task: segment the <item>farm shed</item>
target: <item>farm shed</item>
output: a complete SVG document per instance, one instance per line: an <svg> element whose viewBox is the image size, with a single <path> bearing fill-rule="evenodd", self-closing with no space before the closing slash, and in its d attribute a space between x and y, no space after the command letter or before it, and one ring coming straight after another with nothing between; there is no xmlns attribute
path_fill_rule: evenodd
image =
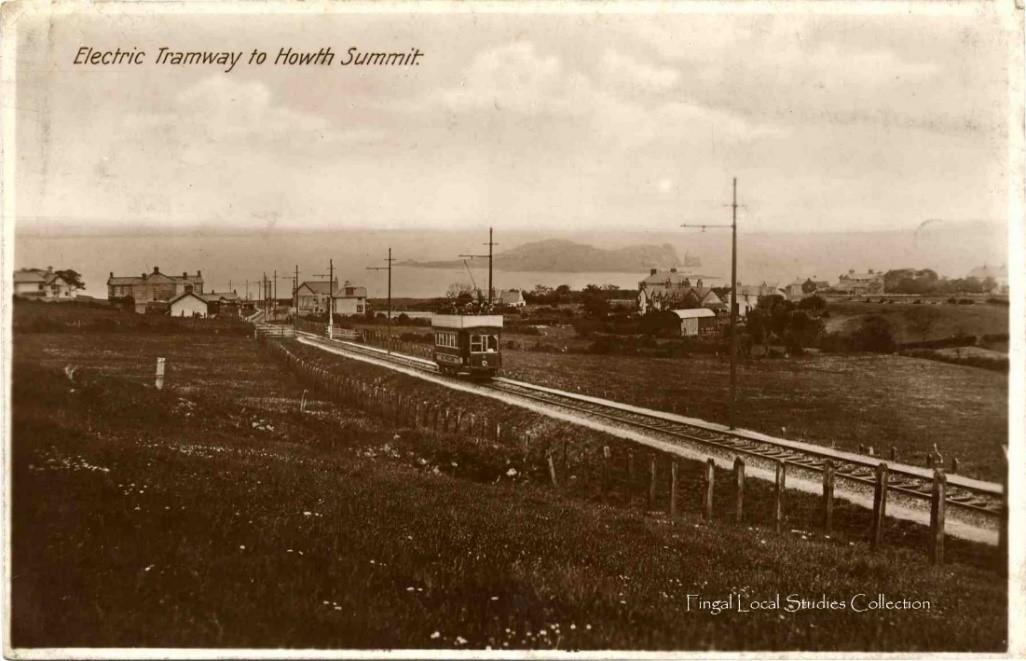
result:
<svg viewBox="0 0 1026 661"><path fill-rule="evenodd" d="M694 337L715 333L718 326L715 312L707 308L695 308L691 309L672 310L680 320L681 337Z"/></svg>

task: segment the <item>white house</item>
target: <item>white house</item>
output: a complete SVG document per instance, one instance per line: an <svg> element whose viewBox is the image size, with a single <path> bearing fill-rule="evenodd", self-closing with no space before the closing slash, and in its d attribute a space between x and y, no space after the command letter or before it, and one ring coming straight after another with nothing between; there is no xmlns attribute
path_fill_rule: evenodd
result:
<svg viewBox="0 0 1026 661"><path fill-rule="evenodd" d="M329 281L305 281L298 288L296 295L298 302L298 311L300 315L321 314L327 313L328 308L329 292L337 287L337 281L332 282L329 286Z"/></svg>
<svg viewBox="0 0 1026 661"><path fill-rule="evenodd" d="M50 266L45 270L32 268L15 270L14 275L14 295L22 297L48 301L65 300L72 300L77 288L62 276L54 271Z"/></svg>
<svg viewBox="0 0 1026 661"><path fill-rule="evenodd" d="M208 313L208 301L199 294L194 293L190 290L172 299L169 303L169 314L173 317L206 317Z"/></svg>
<svg viewBox="0 0 1026 661"><path fill-rule="evenodd" d="M367 309L367 292L366 287L358 286L353 285L350 281L345 281L342 286L337 288L334 294L334 313L340 315L364 315Z"/></svg>
<svg viewBox="0 0 1026 661"><path fill-rule="evenodd" d="M517 289L513 289L509 290L501 290L498 297L501 304L514 308L521 308L526 306L526 302L521 291Z"/></svg>

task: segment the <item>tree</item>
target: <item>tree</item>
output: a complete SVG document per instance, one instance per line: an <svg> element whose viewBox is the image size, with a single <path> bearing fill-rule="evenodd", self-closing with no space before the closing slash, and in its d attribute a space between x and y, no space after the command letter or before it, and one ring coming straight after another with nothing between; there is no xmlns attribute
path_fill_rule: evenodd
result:
<svg viewBox="0 0 1026 661"><path fill-rule="evenodd" d="M453 282L447 287L446 294L446 298L453 300L459 299L462 295L472 296L474 288L471 284L464 282Z"/></svg>
<svg viewBox="0 0 1026 661"><path fill-rule="evenodd" d="M798 302L797 307L802 310L807 310L815 312L820 312L826 308L826 302L824 298L818 295L813 295L804 298Z"/></svg>
<svg viewBox="0 0 1026 661"><path fill-rule="evenodd" d="M590 284L584 288L582 295L583 306L586 313L592 316L604 317L608 313L610 306L604 289L598 285Z"/></svg>
<svg viewBox="0 0 1026 661"><path fill-rule="evenodd" d="M79 273L72 269L56 270L54 274L61 277L72 286L73 289L85 289L85 285Z"/></svg>
<svg viewBox="0 0 1026 661"><path fill-rule="evenodd" d="M919 335L924 342L930 332L942 315L936 308L930 307L913 307L906 312L908 327L911 331Z"/></svg>
<svg viewBox="0 0 1026 661"><path fill-rule="evenodd" d="M864 318L861 325L855 332L852 337L854 349L858 351L867 351L883 353L893 353L896 347L889 322L881 316L873 315Z"/></svg>
<svg viewBox="0 0 1026 661"><path fill-rule="evenodd" d="M800 350L805 347L814 346L825 329L825 325L821 319L812 317L805 310L792 310L790 314L790 318L787 330L787 343L790 348Z"/></svg>

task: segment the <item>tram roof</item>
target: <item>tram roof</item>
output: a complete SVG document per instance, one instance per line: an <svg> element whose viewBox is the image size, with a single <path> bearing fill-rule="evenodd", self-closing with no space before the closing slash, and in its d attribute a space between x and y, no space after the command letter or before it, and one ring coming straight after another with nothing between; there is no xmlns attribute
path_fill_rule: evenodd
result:
<svg viewBox="0 0 1026 661"><path fill-rule="evenodd" d="M435 315L432 319L432 327L437 328L470 329L468 328L501 328L503 325L503 319L502 315Z"/></svg>

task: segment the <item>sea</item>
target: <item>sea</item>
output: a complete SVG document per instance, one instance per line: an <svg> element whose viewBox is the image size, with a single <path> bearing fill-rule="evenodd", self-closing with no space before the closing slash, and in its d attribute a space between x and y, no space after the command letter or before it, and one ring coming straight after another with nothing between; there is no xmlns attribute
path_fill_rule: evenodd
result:
<svg viewBox="0 0 1026 661"><path fill-rule="evenodd" d="M257 298L261 277L277 278L278 296L288 298L297 266L300 280L326 280L331 268L337 279L367 287L370 298L383 298L387 292L387 271L368 269L384 267L390 247L393 255L392 294L395 298L426 298L443 296L450 284L461 283L485 289L488 281L487 259L468 259L461 268L426 268L408 263L455 259L459 254L482 254L488 231L470 230L443 231L343 229L336 231L302 231L259 229L247 232L190 231L122 232L56 229L15 234L14 267L71 268L83 274L86 295L105 299L108 275L139 275L157 268L168 274L202 271L206 290L230 290ZM1007 260L1006 232L1002 225L977 223L916 233L910 231L741 235L739 242L739 280L746 283L784 283L808 277L833 281L850 269L932 268L949 277L962 277L976 265L1003 265ZM498 252L532 241L558 237L607 249L626 245L670 243L682 260L685 254L700 258L702 265L689 269L712 286L729 284L730 267L729 233L571 232L497 231ZM639 264L635 272L609 272L493 271L493 286L497 289L533 289L538 285L554 287L565 284L577 290L589 284L634 288L654 264Z"/></svg>

